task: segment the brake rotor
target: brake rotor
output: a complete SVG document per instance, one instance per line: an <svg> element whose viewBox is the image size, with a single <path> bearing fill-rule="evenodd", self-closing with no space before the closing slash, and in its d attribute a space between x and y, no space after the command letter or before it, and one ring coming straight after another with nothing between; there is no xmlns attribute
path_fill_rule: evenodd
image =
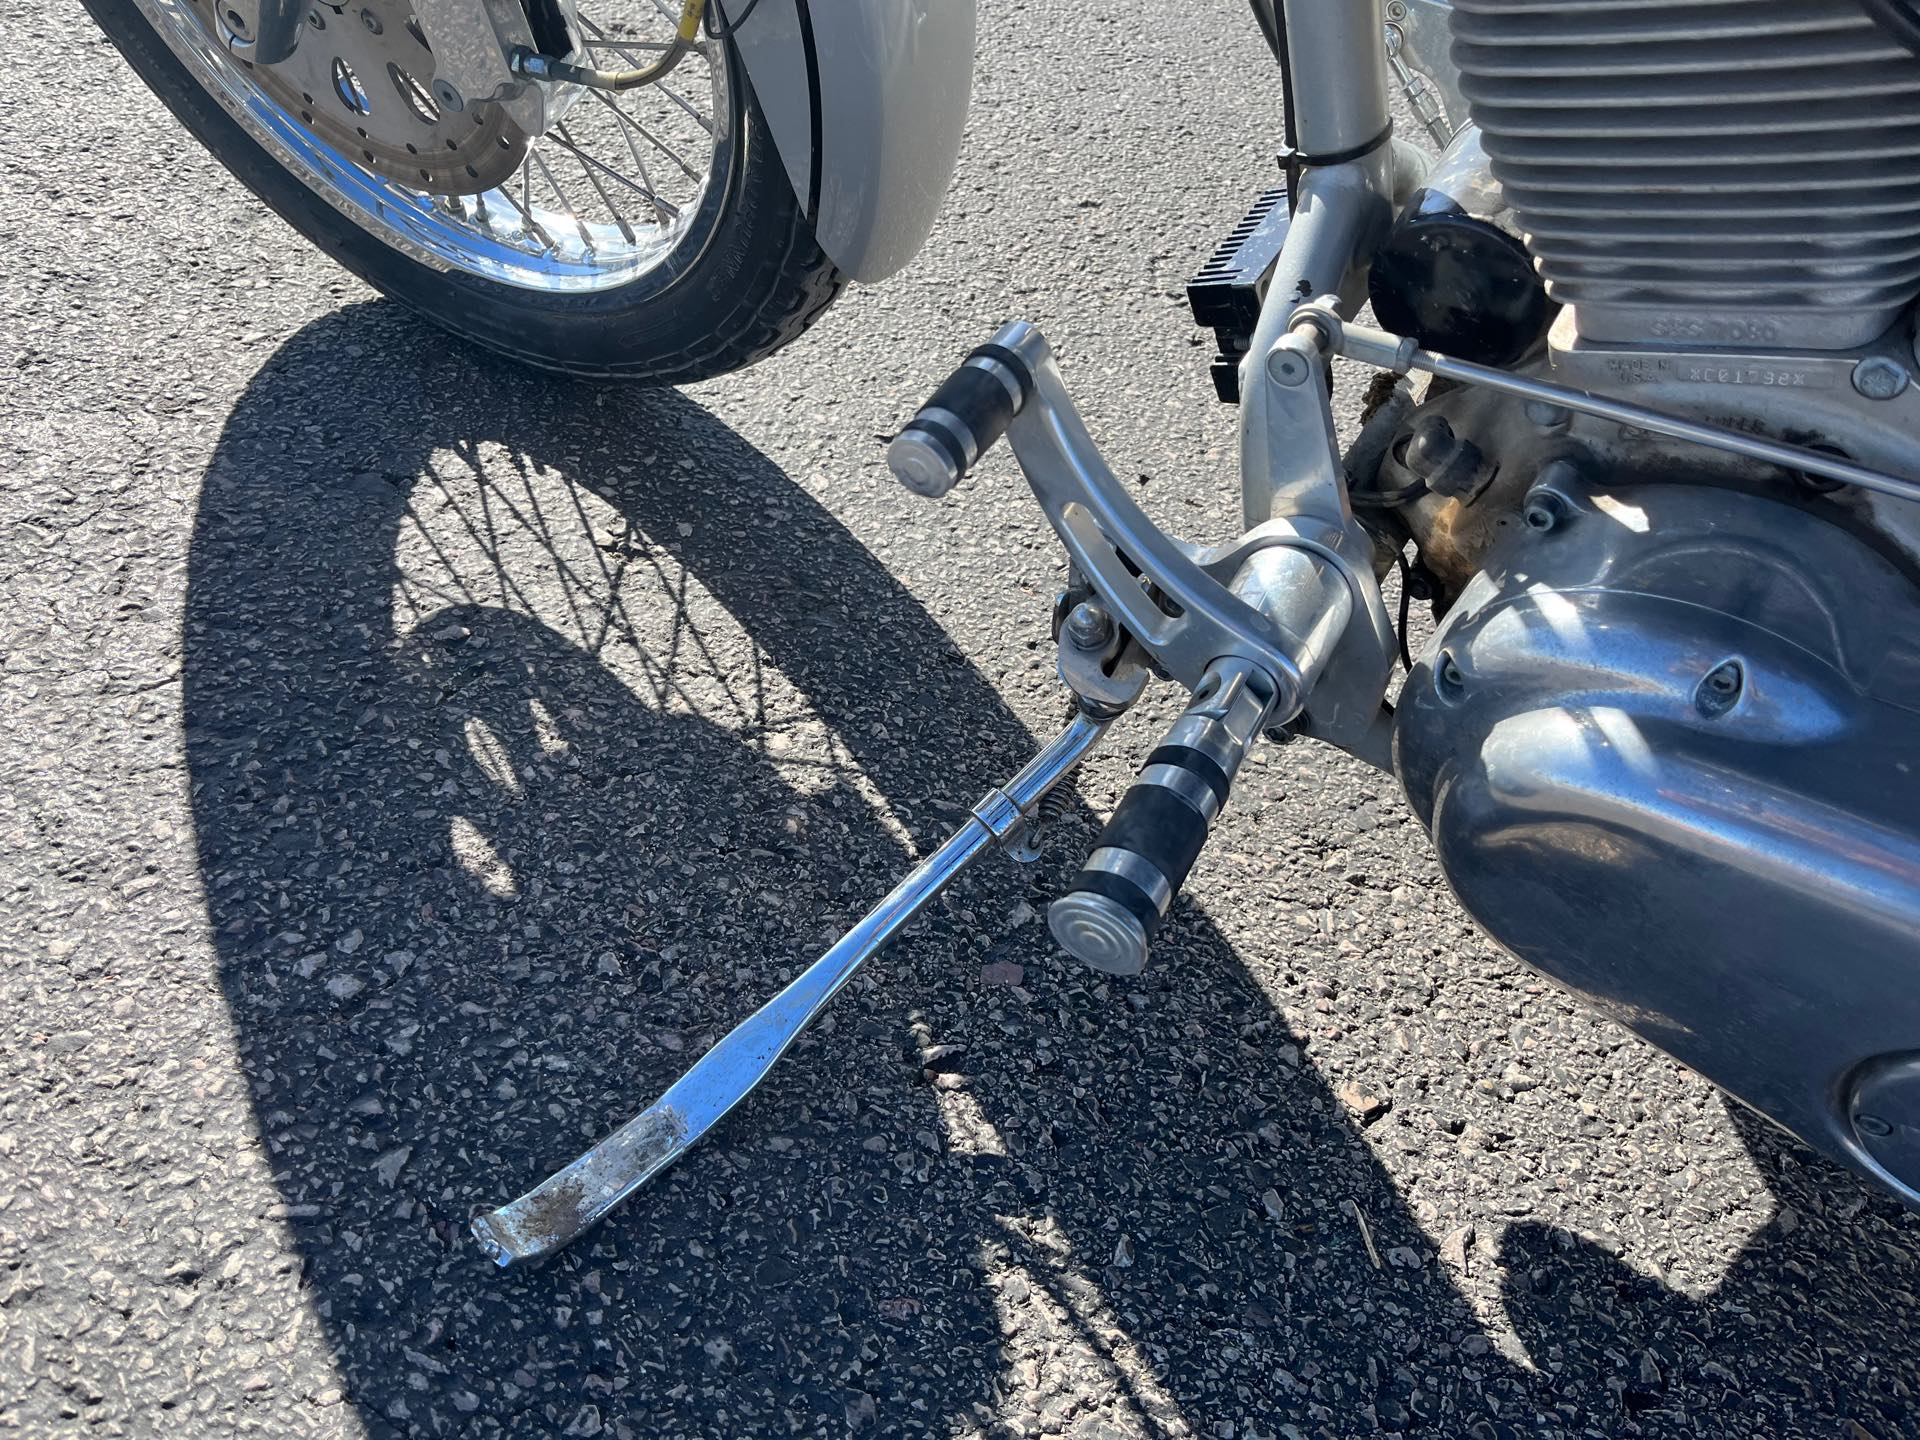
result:
<svg viewBox="0 0 1920 1440"><path fill-rule="evenodd" d="M442 108L431 91L435 59L408 0L315 0L293 56L275 66L249 66L250 77L263 93L344 156L403 186L432 194L476 195L500 186L520 170L530 139L497 103L475 103L458 112ZM196 12L214 35L222 35L212 0L192 0Z"/></svg>

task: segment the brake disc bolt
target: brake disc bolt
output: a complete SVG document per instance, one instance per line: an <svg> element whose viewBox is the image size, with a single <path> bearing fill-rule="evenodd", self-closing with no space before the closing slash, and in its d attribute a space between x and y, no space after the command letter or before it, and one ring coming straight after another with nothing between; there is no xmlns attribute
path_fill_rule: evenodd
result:
<svg viewBox="0 0 1920 1440"><path fill-rule="evenodd" d="M360 11L360 19L366 29L375 36L383 33L383 25L379 17L370 8Z"/></svg>
<svg viewBox="0 0 1920 1440"><path fill-rule="evenodd" d="M437 102L445 109L457 112L464 111L464 100L460 92L451 84L443 79L436 78L432 83L432 92Z"/></svg>
<svg viewBox="0 0 1920 1440"><path fill-rule="evenodd" d="M1074 607L1068 616L1065 628L1067 639L1078 649L1091 651L1104 648L1112 635L1112 619L1104 609L1090 602L1082 602Z"/></svg>
<svg viewBox="0 0 1920 1440"><path fill-rule="evenodd" d="M1909 371L1896 361L1886 356L1870 356L1861 360L1852 371L1852 383L1857 392L1865 398L1880 400L1892 399L1904 392L1910 383Z"/></svg>

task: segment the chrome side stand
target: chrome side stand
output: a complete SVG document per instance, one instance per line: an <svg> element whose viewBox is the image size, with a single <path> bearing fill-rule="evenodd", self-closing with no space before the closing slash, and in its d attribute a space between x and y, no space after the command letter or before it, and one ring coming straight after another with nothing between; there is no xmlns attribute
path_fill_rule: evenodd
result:
<svg viewBox="0 0 1920 1440"><path fill-rule="evenodd" d="M877 906L793 982L725 1036L643 1113L525 1195L472 1221L473 1232L490 1257L503 1269L542 1259L564 1248L683 1154L755 1088L805 1028L860 968L987 849L1015 838L1029 822L1039 801L1064 780L1103 734L1112 717L1081 713L1007 784L987 792L958 831L907 875Z"/></svg>

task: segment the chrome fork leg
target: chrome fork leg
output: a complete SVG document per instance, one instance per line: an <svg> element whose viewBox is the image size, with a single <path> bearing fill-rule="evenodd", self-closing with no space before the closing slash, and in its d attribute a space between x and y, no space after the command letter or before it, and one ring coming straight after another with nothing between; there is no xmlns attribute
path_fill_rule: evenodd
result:
<svg viewBox="0 0 1920 1440"><path fill-rule="evenodd" d="M934 853L914 868L876 907L794 981L721 1040L642 1114L516 1201L473 1218L472 1229L483 1248L503 1269L543 1258L565 1247L683 1154L759 1084L803 1030L859 969L981 854L1018 833L1040 800L1067 776L1102 735L1110 719L1082 714L1005 785L990 791L973 808L964 824Z"/></svg>

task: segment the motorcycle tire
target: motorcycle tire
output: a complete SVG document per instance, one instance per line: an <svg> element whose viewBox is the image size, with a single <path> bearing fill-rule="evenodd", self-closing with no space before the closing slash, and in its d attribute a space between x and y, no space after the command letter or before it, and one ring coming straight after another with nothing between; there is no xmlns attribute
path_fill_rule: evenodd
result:
<svg viewBox="0 0 1920 1440"><path fill-rule="evenodd" d="M421 261L362 225L268 150L169 45L139 0L84 0L87 10L143 81L203 145L250 190L317 247L385 295L404 303L447 331L530 366L585 378L677 386L733 372L776 352L810 327L841 292L846 282L820 248L777 154L732 44L719 41L729 79L724 92L732 113L713 146L712 168L687 226L669 251L630 281L584 292L531 288Z"/></svg>

